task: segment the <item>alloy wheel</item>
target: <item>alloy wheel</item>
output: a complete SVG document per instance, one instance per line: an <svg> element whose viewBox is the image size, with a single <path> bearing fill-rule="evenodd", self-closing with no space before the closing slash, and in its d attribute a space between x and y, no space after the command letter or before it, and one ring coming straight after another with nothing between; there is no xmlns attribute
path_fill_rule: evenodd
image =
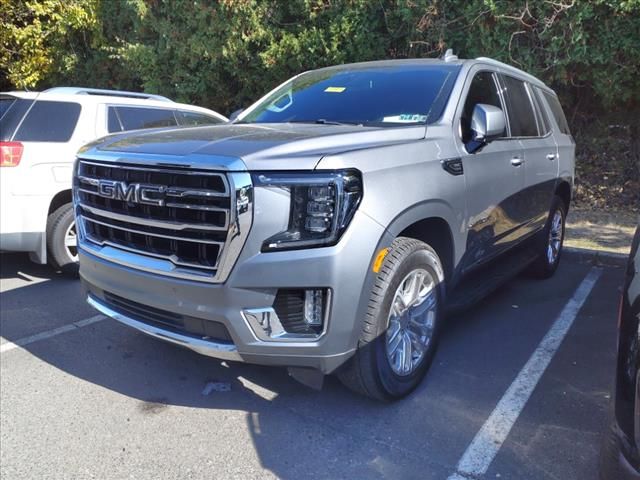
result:
<svg viewBox="0 0 640 480"><path fill-rule="evenodd" d="M72 222L67 229L65 233L64 240L65 249L69 257L72 261L77 262L78 260L77 243L76 226L75 222Z"/></svg>
<svg viewBox="0 0 640 480"><path fill-rule="evenodd" d="M401 376L407 376L414 372L424 357L429 347L433 337L437 310L437 285L432 275L426 269L415 269L404 278L398 287L393 298L390 310L386 335L386 354L393 372Z"/></svg>
<svg viewBox="0 0 640 480"><path fill-rule="evenodd" d="M559 208L558 210L556 210L552 219L549 234L547 250L547 260L550 265L554 265L559 257L562 244L564 225L564 220L562 212Z"/></svg>

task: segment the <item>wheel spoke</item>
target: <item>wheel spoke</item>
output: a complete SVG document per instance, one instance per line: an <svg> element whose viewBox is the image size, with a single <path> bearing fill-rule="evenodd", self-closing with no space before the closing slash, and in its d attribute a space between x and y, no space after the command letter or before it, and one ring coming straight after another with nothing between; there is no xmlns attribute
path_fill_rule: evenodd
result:
<svg viewBox="0 0 640 480"><path fill-rule="evenodd" d="M421 271L413 273L409 279L409 284L405 292L404 304L409 307L413 305L419 297L419 294L422 286L424 275Z"/></svg>
<svg viewBox="0 0 640 480"><path fill-rule="evenodd" d="M412 369L412 343L408 335L408 334L403 335L403 346L402 350L403 354L403 373L409 373Z"/></svg>
<svg viewBox="0 0 640 480"><path fill-rule="evenodd" d="M393 338L389 338L387 342L387 349L390 355L394 355L398 349L402 342L403 337L402 332L399 324L397 330L392 334Z"/></svg>
<svg viewBox="0 0 640 480"><path fill-rule="evenodd" d="M397 317L401 316L403 311L405 308L404 304L402 300L401 296L397 295L392 303L391 308L391 312L390 312L392 316Z"/></svg>
<svg viewBox="0 0 640 480"><path fill-rule="evenodd" d="M425 313L433 309L436 303L435 293L432 289L423 300L412 308L411 313L412 318L415 318L421 316Z"/></svg>
<svg viewBox="0 0 640 480"><path fill-rule="evenodd" d="M408 324L408 330L412 331L421 336L430 335L432 328L432 315L428 314L424 316L419 318L412 318Z"/></svg>

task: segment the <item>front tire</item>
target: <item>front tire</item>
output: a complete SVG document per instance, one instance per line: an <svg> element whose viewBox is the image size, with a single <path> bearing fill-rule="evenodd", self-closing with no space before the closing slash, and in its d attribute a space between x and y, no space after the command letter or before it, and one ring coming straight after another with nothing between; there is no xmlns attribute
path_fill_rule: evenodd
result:
<svg viewBox="0 0 640 480"><path fill-rule="evenodd" d="M416 388L428 370L436 350L442 318L444 279L442 264L436 252L427 244L411 238L399 237L393 242L378 274L369 301L368 308L356 353L338 374L343 384L356 392L381 401L390 401L404 397Z"/></svg>
<svg viewBox="0 0 640 480"><path fill-rule="evenodd" d="M75 227L75 221L72 202L60 207L48 216L46 237L47 241L48 262L56 270L70 271L76 268L78 260L77 247L77 239Z"/></svg>

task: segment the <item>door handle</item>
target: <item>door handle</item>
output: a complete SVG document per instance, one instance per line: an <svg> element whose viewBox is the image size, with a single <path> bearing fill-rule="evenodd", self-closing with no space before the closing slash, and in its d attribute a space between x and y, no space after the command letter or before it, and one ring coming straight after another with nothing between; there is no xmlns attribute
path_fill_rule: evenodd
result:
<svg viewBox="0 0 640 480"><path fill-rule="evenodd" d="M523 160L519 157L513 157L511 160L511 165L515 167L518 167L522 165L523 164Z"/></svg>
<svg viewBox="0 0 640 480"><path fill-rule="evenodd" d="M547 160L552 161L556 159L556 154L552 153L546 155Z"/></svg>

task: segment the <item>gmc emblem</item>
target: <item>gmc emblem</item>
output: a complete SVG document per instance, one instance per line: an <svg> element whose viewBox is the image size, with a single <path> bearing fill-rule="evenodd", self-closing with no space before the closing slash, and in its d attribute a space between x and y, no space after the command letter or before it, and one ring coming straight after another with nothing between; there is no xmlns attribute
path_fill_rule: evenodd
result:
<svg viewBox="0 0 640 480"><path fill-rule="evenodd" d="M130 203L137 203L155 206L164 206L165 202L164 195L166 191L166 187L153 185L131 184L120 181L100 180L98 184L97 192L100 196L111 199L118 200Z"/></svg>

